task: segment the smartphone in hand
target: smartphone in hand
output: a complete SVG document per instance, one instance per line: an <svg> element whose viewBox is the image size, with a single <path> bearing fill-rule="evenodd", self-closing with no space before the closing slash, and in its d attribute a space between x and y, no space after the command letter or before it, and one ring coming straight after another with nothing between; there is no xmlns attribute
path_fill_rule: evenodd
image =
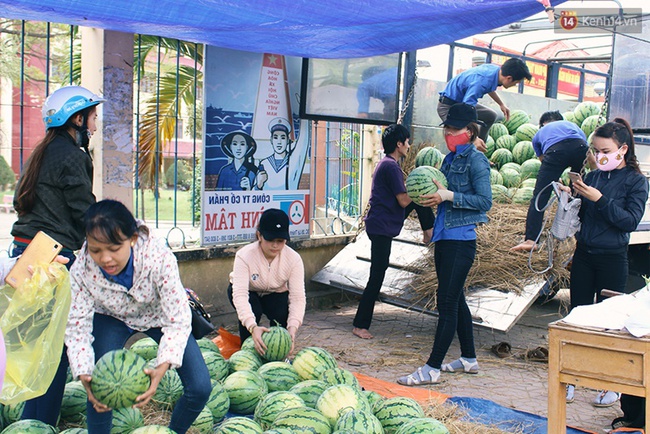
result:
<svg viewBox="0 0 650 434"><path fill-rule="evenodd" d="M568 175L572 183L574 183L577 181L582 181L581 175L579 173L570 171L569 173L568 171Z"/></svg>
<svg viewBox="0 0 650 434"><path fill-rule="evenodd" d="M28 267L41 263L51 263L61 251L63 246L44 232L40 230L28 245L23 253L18 259L6 277L5 282L16 289L27 279L31 277Z"/></svg>

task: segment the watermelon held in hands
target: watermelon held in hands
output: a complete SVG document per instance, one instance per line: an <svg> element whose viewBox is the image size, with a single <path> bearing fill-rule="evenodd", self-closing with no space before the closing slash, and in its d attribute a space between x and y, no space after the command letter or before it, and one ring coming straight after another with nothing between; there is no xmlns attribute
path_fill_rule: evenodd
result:
<svg viewBox="0 0 650 434"><path fill-rule="evenodd" d="M269 331L262 334L262 339L267 348L263 357L268 361L280 361L285 360L291 350L292 344L292 338L288 331L284 327L278 326L270 327Z"/></svg>
<svg viewBox="0 0 650 434"><path fill-rule="evenodd" d="M421 205L421 196L427 194L433 194L437 192L438 187L434 182L435 179L445 187L447 187L447 181L445 175L439 170L430 166L422 166L416 168L411 171L406 180L406 190L408 195L416 204Z"/></svg>
<svg viewBox="0 0 650 434"><path fill-rule="evenodd" d="M113 409L133 406L136 402L136 398L148 390L150 383L150 377L144 371L147 361L132 351L123 349L108 352L98 360L92 374L91 389L94 396L101 402Z"/></svg>

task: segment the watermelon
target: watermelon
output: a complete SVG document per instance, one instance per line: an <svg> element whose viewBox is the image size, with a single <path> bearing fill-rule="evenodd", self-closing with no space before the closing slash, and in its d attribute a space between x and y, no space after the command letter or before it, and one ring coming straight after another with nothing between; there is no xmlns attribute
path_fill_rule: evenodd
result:
<svg viewBox="0 0 650 434"><path fill-rule="evenodd" d="M573 111L574 115L574 122L579 126L581 126L584 120L591 116L600 114L600 110L599 106L595 102L589 101L585 101L578 104Z"/></svg>
<svg viewBox="0 0 650 434"><path fill-rule="evenodd" d="M144 371L146 360L132 351L123 349L106 352L96 363L92 376L91 389L95 397L110 408L115 409L135 405L137 397L147 391L150 385L150 377Z"/></svg>
<svg viewBox="0 0 650 434"><path fill-rule="evenodd" d="M488 133L491 138L495 141L500 137L509 134L508 129L503 123L494 123L490 128Z"/></svg>
<svg viewBox="0 0 650 434"><path fill-rule="evenodd" d="M518 204L523 204L528 205L533 197L533 193L534 189L529 187L521 187L523 188L518 188L512 198L513 203Z"/></svg>
<svg viewBox="0 0 650 434"><path fill-rule="evenodd" d="M184 390L183 385L177 372L175 369L168 369L161 380L152 399L156 403L165 409L171 410L182 395Z"/></svg>
<svg viewBox="0 0 650 434"><path fill-rule="evenodd" d="M570 111L562 113L564 120L574 123L579 126L581 125L577 123L575 119L575 116L573 111Z"/></svg>
<svg viewBox="0 0 650 434"><path fill-rule="evenodd" d="M415 418L425 418L423 410L419 403L413 399L405 397L393 397L378 402L373 409L375 415L382 424L386 434L394 434L402 425Z"/></svg>
<svg viewBox="0 0 650 434"><path fill-rule="evenodd" d="M88 434L88 430L84 428L70 428L62 431L61 430L59 434Z"/></svg>
<svg viewBox="0 0 650 434"><path fill-rule="evenodd" d="M491 168L490 171L490 182L493 186L495 184L502 185L503 183L503 179L501 175L497 169Z"/></svg>
<svg viewBox="0 0 650 434"><path fill-rule="evenodd" d="M159 425L148 425L138 428L131 432L131 434L176 434L175 432L167 427Z"/></svg>
<svg viewBox="0 0 650 434"><path fill-rule="evenodd" d="M259 424L253 420L245 417L233 417L227 419L219 425L215 431L215 434L261 434L263 430Z"/></svg>
<svg viewBox="0 0 650 434"><path fill-rule="evenodd" d="M519 141L515 146L512 151L513 156L513 160L520 165L528 159L537 158L531 141Z"/></svg>
<svg viewBox="0 0 650 434"><path fill-rule="evenodd" d="M521 169L520 173L522 180L530 178L536 178L538 174L541 167L541 160L534 158L536 159L531 159L527 160L521 165Z"/></svg>
<svg viewBox="0 0 650 434"><path fill-rule="evenodd" d="M267 363L261 366L257 372L266 381L269 392L280 391L286 391L300 382L300 377L294 368L289 363L277 361Z"/></svg>
<svg viewBox="0 0 650 434"><path fill-rule="evenodd" d="M158 344L153 338L149 337L145 337L136 341L131 345L130 350L134 352L148 361L156 358L158 350Z"/></svg>
<svg viewBox="0 0 650 434"><path fill-rule="evenodd" d="M570 179L568 175L568 172L571 171L571 168L566 168L563 172L561 176L560 175L560 180L564 185L569 186L570 184Z"/></svg>
<svg viewBox="0 0 650 434"><path fill-rule="evenodd" d="M536 178L528 178L524 180L523 180L521 184L521 188L526 187L534 188L536 184L537 181Z"/></svg>
<svg viewBox="0 0 650 434"><path fill-rule="evenodd" d="M290 334L284 327L278 326L270 327L269 331L262 334L262 340L266 346L266 350L263 358L268 361L278 361L285 360L291 350L293 342Z"/></svg>
<svg viewBox="0 0 650 434"><path fill-rule="evenodd" d="M513 161L512 152L507 149L503 148L501 149L496 149L490 158L490 161L496 165L498 170L505 164Z"/></svg>
<svg viewBox="0 0 650 434"><path fill-rule="evenodd" d="M504 124L507 128L510 135L515 134L518 128L522 125L530 122L530 118L528 114L522 110L512 110L508 120L504 121Z"/></svg>
<svg viewBox="0 0 650 434"><path fill-rule="evenodd" d="M38 420L30 419L23 420L17 421L11 424L2 431L2 433L11 434L57 434L58 430L51 426L45 423Z"/></svg>
<svg viewBox="0 0 650 434"><path fill-rule="evenodd" d="M292 362L292 365L299 375L302 380L318 379L323 372L330 368L337 367L337 363L333 356L324 349L317 347L305 347L298 352Z"/></svg>
<svg viewBox="0 0 650 434"><path fill-rule="evenodd" d="M363 390L363 393L366 397L371 407L372 408L376 402L383 400L384 398L383 396L376 392L368 390Z"/></svg>
<svg viewBox="0 0 650 434"><path fill-rule="evenodd" d="M504 185L496 184L492 184L491 188L493 200L498 203L509 203L510 199L508 195L508 189Z"/></svg>
<svg viewBox="0 0 650 434"><path fill-rule="evenodd" d="M532 140L536 133L538 132L539 128L535 125L531 123L526 123L517 128L515 135L517 142L526 141L532 142Z"/></svg>
<svg viewBox="0 0 650 434"><path fill-rule="evenodd" d="M260 424L264 430L272 426L275 420L280 413L286 409L306 407L304 401L297 395L293 393L285 391L277 391L268 394L260 400L255 409L254 416L254 420Z"/></svg>
<svg viewBox="0 0 650 434"><path fill-rule="evenodd" d="M209 434L213 432L213 427L214 423L212 413L210 409L206 405L204 407L192 424L191 427L197 432L201 434Z"/></svg>
<svg viewBox="0 0 650 434"><path fill-rule="evenodd" d="M443 186L447 187L447 182L446 178L440 170L430 166L420 166L411 171L406 180L406 188L408 196L416 203L421 205L421 196L427 194L434 194L438 189L437 185L432 181L437 179Z"/></svg>
<svg viewBox="0 0 650 434"><path fill-rule="evenodd" d="M123 408L117 409L112 412L113 416L110 434L130 434L132 431L145 425L143 414L138 408L132 407L125 407Z"/></svg>
<svg viewBox="0 0 650 434"><path fill-rule="evenodd" d="M331 434L331 427L329 421L322 413L312 408L305 407L299 408L292 408L282 411L278 416L275 421L273 428L278 429L290 429L293 434Z"/></svg>
<svg viewBox="0 0 650 434"><path fill-rule="evenodd" d="M319 398L316 405L316 409L320 411L328 420L333 428L339 416L339 412L346 408L361 410L370 410L370 405L365 397L358 388L343 384L331 386L324 391Z"/></svg>
<svg viewBox="0 0 650 434"><path fill-rule="evenodd" d="M212 351L203 351L202 354L207 367L211 378L221 382L224 379L229 375L230 371L229 363L219 354Z"/></svg>
<svg viewBox="0 0 650 434"><path fill-rule="evenodd" d="M7 404L2 407L2 420L5 426L7 426L19 420L22 414L25 405L25 401L13 404Z"/></svg>
<svg viewBox="0 0 650 434"><path fill-rule="evenodd" d="M434 146L428 146L421 149L417 154L415 160L415 167L426 166L435 167L433 168L439 169L445 156Z"/></svg>
<svg viewBox="0 0 650 434"><path fill-rule="evenodd" d="M75 423L82 421L86 413L87 394L86 390L81 381L73 381L65 385L64 392L61 405L60 416L62 420Z"/></svg>
<svg viewBox="0 0 650 434"><path fill-rule="evenodd" d="M293 431L287 428L274 428L276 429L272 429L264 431L262 434L293 434ZM355 433L350 433L353 434Z"/></svg>
<svg viewBox="0 0 650 434"><path fill-rule="evenodd" d="M230 399L228 393L223 387L221 383L215 380L211 380L212 389L206 405L212 413L214 422L220 422L226 415L230 406Z"/></svg>
<svg viewBox="0 0 650 434"><path fill-rule="evenodd" d="M257 351L255 348L255 343L251 335L247 338L246 338L242 344L240 349L242 350Z"/></svg>
<svg viewBox="0 0 650 434"><path fill-rule="evenodd" d="M237 371L228 376L224 381L223 385L230 399L230 410L235 413L242 414L251 414L262 397L268 393L268 389L265 380L256 372L246 370L244 371Z"/></svg>
<svg viewBox="0 0 650 434"><path fill-rule="evenodd" d="M217 344L210 339L204 337L197 340L197 343L202 352L205 351L212 351L217 353L221 356L221 353Z"/></svg>
<svg viewBox="0 0 650 434"><path fill-rule="evenodd" d="M416 418L404 424L397 430L396 434L418 434L422 433L433 434L449 434L449 431L444 424L436 419L430 418Z"/></svg>
<svg viewBox="0 0 650 434"><path fill-rule="evenodd" d="M503 178L503 185L509 188L514 187L518 187L521 183L521 175L514 169L510 168L506 168L499 171Z"/></svg>
<svg viewBox="0 0 650 434"><path fill-rule="evenodd" d="M489 135L487 139L485 142L486 149L485 154L488 159L492 154L496 148L496 143L494 139L490 136Z"/></svg>
<svg viewBox="0 0 650 434"><path fill-rule="evenodd" d="M228 361L229 369L230 373L237 371L249 370L250 371L257 371L263 363L261 356L255 351L243 350L239 350L231 355Z"/></svg>
<svg viewBox="0 0 650 434"><path fill-rule="evenodd" d="M593 115L588 117L582 122L581 127L582 131L584 132L586 137L590 137L591 135L596 129L598 127L605 124L605 118L598 115Z"/></svg>
<svg viewBox="0 0 650 434"><path fill-rule="evenodd" d="M335 367L337 368L331 368L323 372L320 379L330 386L338 384L346 384L354 387L360 389L359 383L357 379L352 372L341 368Z"/></svg>
<svg viewBox="0 0 650 434"><path fill-rule="evenodd" d="M289 391L298 395L305 403L308 407L315 408L317 401L320 396L329 386L325 382L318 380L307 380L299 383L292 387Z"/></svg>
<svg viewBox="0 0 650 434"><path fill-rule="evenodd" d="M383 434L384 431L381 423L370 410L352 410L351 411L343 412L336 422L335 427L336 430L351 430L354 432L369 434Z"/></svg>
<svg viewBox="0 0 650 434"><path fill-rule="evenodd" d="M505 164L504 164L499 171L500 173L504 171L505 170L509 169L517 171L519 174L521 171L521 166L518 164L514 162L510 162Z"/></svg>
<svg viewBox="0 0 650 434"><path fill-rule="evenodd" d="M510 135L506 135L499 137L496 141L496 149L507 149L511 152L517 142L517 140L514 136Z"/></svg>

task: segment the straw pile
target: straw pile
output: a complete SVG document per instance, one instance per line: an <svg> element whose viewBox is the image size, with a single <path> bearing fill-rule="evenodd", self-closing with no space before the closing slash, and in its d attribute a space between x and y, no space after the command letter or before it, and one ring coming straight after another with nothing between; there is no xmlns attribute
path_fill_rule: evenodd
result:
<svg viewBox="0 0 650 434"><path fill-rule="evenodd" d="M445 403L443 404L432 404L424 408L425 415L436 419L442 422L447 428L451 434L500 434L507 433L495 426L486 425L467 420L466 412L454 404ZM523 434L526 427L522 426L506 432L516 434Z"/></svg>

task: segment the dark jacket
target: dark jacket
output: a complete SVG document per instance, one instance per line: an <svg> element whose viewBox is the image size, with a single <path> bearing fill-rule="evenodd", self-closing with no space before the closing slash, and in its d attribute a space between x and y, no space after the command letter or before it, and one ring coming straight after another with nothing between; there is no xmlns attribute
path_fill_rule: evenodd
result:
<svg viewBox="0 0 650 434"><path fill-rule="evenodd" d="M66 133L61 133L48 145L43 158L36 188L36 198L33 209L25 215L19 216L11 231L11 236L32 239L38 231L42 230L69 249L74 250L81 249L85 236L82 222L84 213L96 200L92 192L93 170L91 158L78 146L70 135ZM14 196L14 206L17 201Z"/></svg>
<svg viewBox="0 0 650 434"><path fill-rule="evenodd" d="M621 169L605 172L598 170L593 171L586 175L585 180L586 184L599 190L603 195L596 203L583 198L580 211L581 229L575 236L580 247L597 254L614 253L625 251L629 243L630 235L637 227L644 213L648 196L648 182L645 176L627 166Z"/></svg>

